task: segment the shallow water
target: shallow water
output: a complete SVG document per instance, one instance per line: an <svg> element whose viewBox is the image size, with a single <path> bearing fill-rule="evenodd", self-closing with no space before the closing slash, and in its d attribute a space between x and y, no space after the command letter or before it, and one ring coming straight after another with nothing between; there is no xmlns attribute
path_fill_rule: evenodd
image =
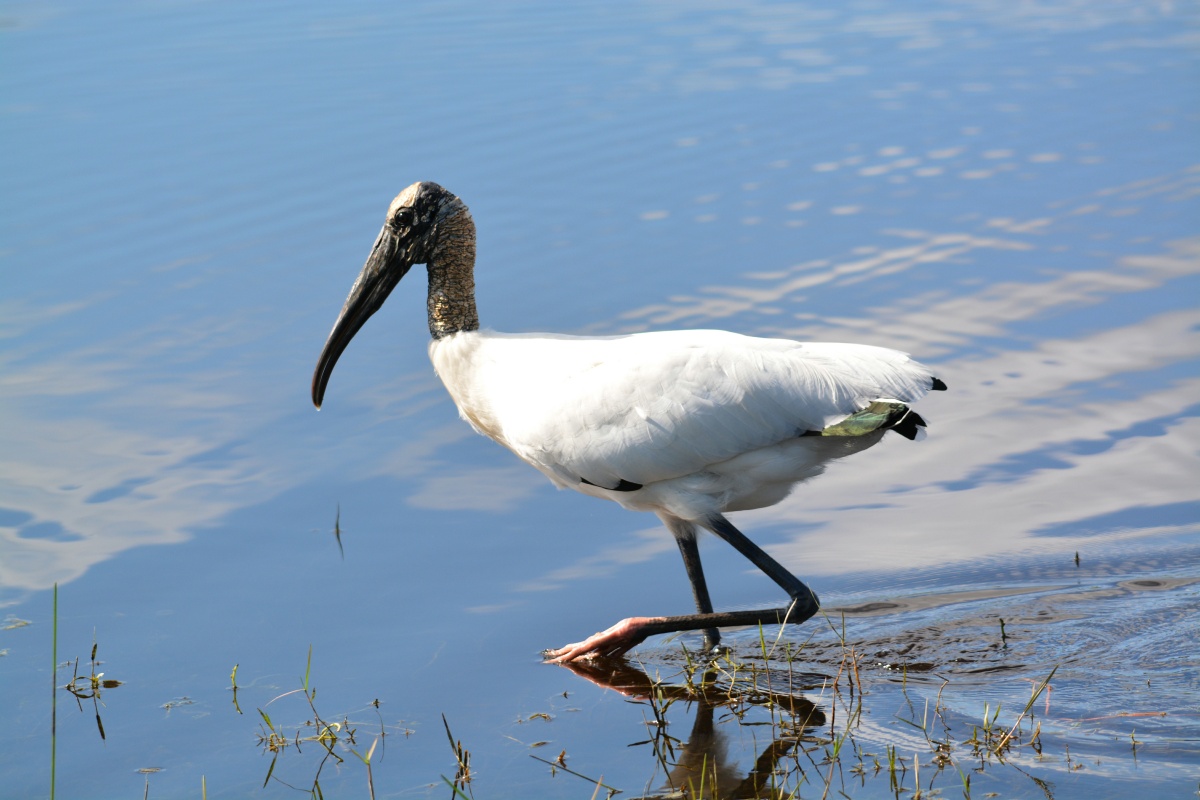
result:
<svg viewBox="0 0 1200 800"><path fill-rule="evenodd" d="M218 3L6 5L3 11L4 208L0 312L0 709L11 725L0 756L1 796L43 795L49 787L52 585L59 584L58 656L86 672L94 641L105 677L123 681L94 706L58 691L57 789L74 797L200 796L286 795L311 786L320 748L285 749L266 787L258 708L293 734L313 713L296 693L307 670L323 716L357 723L360 754L383 726L389 735L371 763L377 796L447 794L456 765L440 715L470 753L477 797L591 796L595 785L530 757L554 761L638 797L671 781L646 741L651 705L539 660L537 653L634 614L687 612L691 602L673 544L652 519L552 487L460 421L425 357L424 286L410 277L343 356L319 415L307 399L314 360L394 193L416 179L436 180L465 198L480 228L478 291L483 324L498 330L588 333L716 327L754 334L893 345L935 366L952 390L921 401L931 434L916 445L895 437L843 462L774 508L738 515L735 522L820 592L830 617L787 632L803 695L826 720L770 752L803 795L910 796L917 782L956 797L972 768L972 796L1124 797L1136 788L1176 797L1196 791L1200 764L1196 630L1200 462L1200 242L1196 19L1193 7L1154 3L932 3L901 11L877 3L365 4L354 9ZM747 776L782 719L752 702L743 715L680 694L665 729ZM1011 726L1037 683L1058 668L1035 707L1043 754L1025 740L1002 758L972 759L967 741L988 707ZM776 602L772 585L717 542L702 545L716 605L728 609ZM326 796L367 796L365 766L346 751L319 776ZM682 685L680 643L652 640L635 661L668 686ZM892 745L909 766L895 787L889 770L852 774ZM848 646L859 655L863 695L833 684ZM729 635L737 663L762 662L757 631ZM824 760L861 696L863 708L832 774ZM928 733L946 722L953 763L938 772Z"/></svg>

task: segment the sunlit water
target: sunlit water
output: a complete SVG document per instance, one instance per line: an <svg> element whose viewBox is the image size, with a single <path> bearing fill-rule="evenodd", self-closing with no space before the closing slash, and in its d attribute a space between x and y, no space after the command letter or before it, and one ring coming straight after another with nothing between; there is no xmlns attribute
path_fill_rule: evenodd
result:
<svg viewBox="0 0 1200 800"><path fill-rule="evenodd" d="M1196 620L1200 517L1200 135L1196 9L1173 3L754 4L365 4L351 10L283 4L7 4L1 13L4 198L0 322L0 687L2 797L46 795L50 784L51 586L59 583L59 686L96 650L105 677L124 681L95 707L58 692L57 785L69 797L200 796L285 796L312 785L316 748L282 754L266 789L258 708L293 733L312 713L296 694L308 665L322 715L357 722L363 755L382 725L390 733L372 761L377 796L447 794L456 767L440 714L471 754L476 797L591 796L595 785L530 758L534 754L639 797L671 783L645 741L647 708L536 656L630 614L687 612L691 601L674 546L653 520L551 486L460 421L425 358L424 286L410 277L344 355L319 415L307 400L314 359L395 192L417 179L437 180L466 200L480 228L479 303L484 324L497 330L596 333L691 327L900 347L933 364L952 389L921 401L931 435L916 445L895 437L834 467L780 505L735 520L817 590L862 662L865 711L853 736L863 753L895 746L910 764L901 795L920 783L956 797L973 767L975 796L1120 797L1138 789L1189 797L1200 779L1200 696ZM1034 704L1044 747L982 764L961 753L939 774L918 718L939 701L956 744L996 706L1010 726L1037 684L1057 667L1050 692ZM723 710L676 703L667 726L681 740L719 742L729 774L748 774L772 737ZM784 634L809 648L804 693L838 733L840 645L824 620ZM778 600L772 585L719 543L703 543L716 605L751 608ZM367 796L365 767L349 751L320 775L326 796ZM680 669L679 643L655 641L638 651L648 672L670 682ZM894 796L887 773L855 778L848 759L832 791ZM828 769L810 752L800 796L822 796ZM754 658L758 632L730 635L736 655ZM227 690L236 663L240 710Z"/></svg>

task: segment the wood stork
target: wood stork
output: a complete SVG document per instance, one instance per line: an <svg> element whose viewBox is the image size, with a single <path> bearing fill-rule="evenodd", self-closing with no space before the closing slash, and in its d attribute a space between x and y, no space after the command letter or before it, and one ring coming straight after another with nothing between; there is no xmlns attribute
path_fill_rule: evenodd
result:
<svg viewBox="0 0 1200 800"><path fill-rule="evenodd" d="M907 404L944 385L926 367L893 350L866 345L803 343L708 330L657 332L598 337L545 334L506 334L480 330L474 294L475 226L467 207L459 198L433 182L418 182L403 190L391 203L382 229L324 345L313 376L312 400L319 409L335 362L358 331L415 263L427 265L429 354L437 372L466 422L546 475L555 485L616 502L629 509L656 513L679 544L698 614L629 618L582 641L544 653L556 661L622 654L653 634L699 629L709 649L719 643L719 627L805 621L818 611L819 599L807 586L731 524L723 513L769 506L782 501L795 484L821 473L828 462L872 446L890 429L914 440L926 423ZM791 603L781 608L714 613L697 549L697 528L707 529L731 545L786 591Z"/></svg>

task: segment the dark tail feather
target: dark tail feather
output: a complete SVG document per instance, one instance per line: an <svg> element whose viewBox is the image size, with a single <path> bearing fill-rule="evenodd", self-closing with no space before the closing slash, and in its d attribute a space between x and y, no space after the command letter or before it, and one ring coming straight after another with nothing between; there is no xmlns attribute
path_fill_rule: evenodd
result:
<svg viewBox="0 0 1200 800"><path fill-rule="evenodd" d="M926 428L926 422L920 415L910 409L906 408L902 410L898 410L892 414L882 428L892 430L910 440L915 440L918 436L921 428Z"/></svg>
<svg viewBox="0 0 1200 800"><path fill-rule="evenodd" d="M936 377L932 377L932 383L931 390L936 391L944 391L948 389L947 385L943 381Z"/></svg>
<svg viewBox="0 0 1200 800"><path fill-rule="evenodd" d="M634 483L620 478L617 485L612 487L604 486L592 482L582 477L580 479L581 483L608 489L612 491L625 492L637 491L643 488L643 484Z"/></svg>

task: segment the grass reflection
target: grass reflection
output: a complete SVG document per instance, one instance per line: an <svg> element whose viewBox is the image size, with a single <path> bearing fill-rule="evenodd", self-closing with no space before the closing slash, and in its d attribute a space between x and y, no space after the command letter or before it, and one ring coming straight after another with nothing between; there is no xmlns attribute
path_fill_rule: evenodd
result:
<svg viewBox="0 0 1200 800"><path fill-rule="evenodd" d="M82 677L79 673L79 658L75 659L72 679L63 688L74 697L81 712L83 711L83 701L90 700L92 703L99 735L102 740L107 739L99 710L103 703L101 699L102 690L113 689L121 685L121 681L104 677L104 672L97 672L97 667L103 663L97 660L98 642L94 637L89 660L90 672Z"/></svg>
<svg viewBox="0 0 1200 800"><path fill-rule="evenodd" d="M316 704L316 688L310 684L312 651L310 646L304 676L300 687L273 698L266 705L301 694L307 706L307 713L302 708L301 713L310 715L306 721L292 728L274 721L263 708L257 708L260 720L257 743L265 753L269 752L272 756L263 784L264 788L273 780L294 789L301 789L274 774L280 757L291 748L301 755L306 745L314 745L318 757L309 788L305 789L313 798L325 796L320 784L322 773L329 764L343 765L346 761L338 751L349 752L362 762L366 770L369 796L375 798L372 762L376 747L386 739L387 731L379 712L379 700L374 700L372 705L378 718L379 730L364 754L359 752L358 723L352 723L347 715L339 722L327 719L318 711ZM236 692L236 666L231 677Z"/></svg>
<svg viewBox="0 0 1200 800"><path fill-rule="evenodd" d="M1018 765L1025 758L1044 759L1042 727L1034 708L1043 697L1048 714L1050 682L1058 667L1035 684L1023 708L1011 719L1003 713L1003 704L983 701L982 722L968 724L942 697L954 679L943 677L934 697L910 697L908 674L876 676L863 655L875 646L868 642L852 643L837 631L839 644L834 650L769 640L760 632L758 648L740 652L729 650L703 659L685 649L667 658L675 670L667 677L625 658L566 663L562 665L591 683L621 693L640 708L649 736L627 746L649 750L653 764L641 798L786 798L852 796L930 797L961 788L964 797L972 798L972 782L987 771L1008 770L1038 787L1038 794L1052 795L1051 784ZM673 725L691 715L691 727L685 738L672 735ZM589 778L596 786L597 796L611 797L625 792ZM753 752L753 761L740 758L739 746ZM881 730L879 719L888 721L891 731ZM919 732L917 740L903 731Z"/></svg>
<svg viewBox="0 0 1200 800"><path fill-rule="evenodd" d="M729 652L716 659L697 661L685 650L687 664L681 672L665 680L624 658L567 662L561 665L594 684L620 692L641 707L650 738L630 743L629 747L647 747L652 754L655 767L647 786L662 781L662 789L644 797L713 797L748 798L793 796L807 776L797 753L826 722L825 714L801 693L804 683L792 670L790 660L786 674L738 660ZM750 714L754 709L767 711L770 737L748 771L739 769L736 757L731 757L726 722L732 720L744 726L764 726ZM677 716L680 703L695 707L692 726L686 740L670 734L671 716ZM596 782L611 798L620 791Z"/></svg>

